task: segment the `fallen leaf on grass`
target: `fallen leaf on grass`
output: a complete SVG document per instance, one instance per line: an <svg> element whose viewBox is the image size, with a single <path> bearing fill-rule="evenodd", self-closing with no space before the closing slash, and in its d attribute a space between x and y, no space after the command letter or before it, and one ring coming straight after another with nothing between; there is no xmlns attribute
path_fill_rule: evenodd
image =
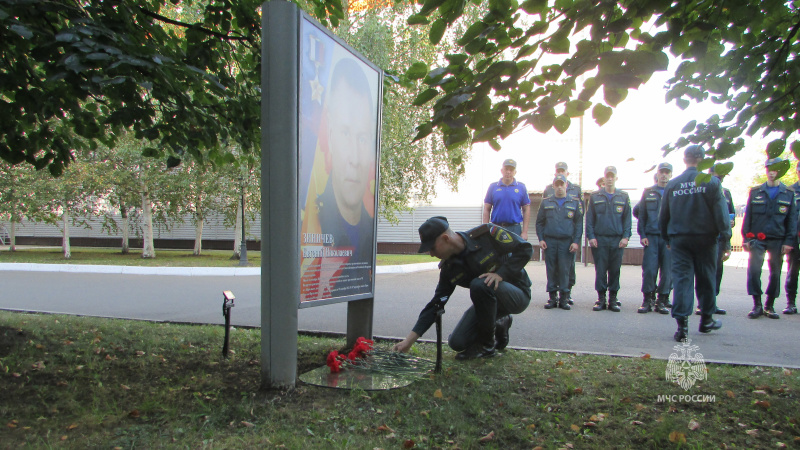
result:
<svg viewBox="0 0 800 450"><path fill-rule="evenodd" d="M433 394L434 398L443 398L443 394L441 389L437 389Z"/></svg>
<svg viewBox="0 0 800 450"><path fill-rule="evenodd" d="M620 400L621 403L625 403L626 404L631 403L631 401L632 401L630 397L625 397Z"/></svg>
<svg viewBox="0 0 800 450"><path fill-rule="evenodd" d="M74 423L73 423L66 427L67 430L72 430L78 427L78 425Z"/></svg>
<svg viewBox="0 0 800 450"><path fill-rule="evenodd" d="M485 436L479 439L479 442L488 442L494 439L495 435L494 431L491 431Z"/></svg>
<svg viewBox="0 0 800 450"><path fill-rule="evenodd" d="M32 369L35 370L40 370L45 368L45 365L43 361L37 361L36 363L32 364Z"/></svg>
<svg viewBox="0 0 800 450"><path fill-rule="evenodd" d="M20 375L22 374L15 372L11 374L13 376L11 377L18 378L22 376Z"/></svg>
<svg viewBox="0 0 800 450"><path fill-rule="evenodd" d="M635 409L638 411L641 411L646 408L645 407L642 403L635 405Z"/></svg>
<svg viewBox="0 0 800 450"><path fill-rule="evenodd" d="M608 399L599 397L595 399L598 401L603 402L608 401L606 400Z"/></svg>
<svg viewBox="0 0 800 450"><path fill-rule="evenodd" d="M585 421L583 425L584 427L593 428L597 426L598 425L594 422L590 421L586 422Z"/></svg>
<svg viewBox="0 0 800 450"><path fill-rule="evenodd" d="M781 431L772 429L768 431L770 432L769 433L775 436L780 436L784 433Z"/></svg>
<svg viewBox="0 0 800 450"><path fill-rule="evenodd" d="M556 367L560 367L564 365L564 362L560 360L558 362L557 360Z"/></svg>
<svg viewBox="0 0 800 450"><path fill-rule="evenodd" d="M633 425L640 425L640 426L644 425L644 423L640 421L635 420L630 423Z"/></svg>
<svg viewBox="0 0 800 450"><path fill-rule="evenodd" d="M18 424L18 421L16 420L11 420L6 426L9 428L16 428Z"/></svg>
<svg viewBox="0 0 800 450"><path fill-rule="evenodd" d="M789 369L783 369L783 374L786 376L790 376L792 373L793 372Z"/></svg>
<svg viewBox="0 0 800 450"><path fill-rule="evenodd" d="M747 435L754 436L754 437L758 435L758 430L756 429L749 429L751 430L746 430L745 432Z"/></svg>
<svg viewBox="0 0 800 450"><path fill-rule="evenodd" d="M36 344L35 348L40 350L45 348L44 345L40 344Z"/></svg>
<svg viewBox="0 0 800 450"><path fill-rule="evenodd" d="M138 418L140 417L140 413L138 409L134 409L128 413L128 416L132 418Z"/></svg>
<svg viewBox="0 0 800 450"><path fill-rule="evenodd" d="M764 400L762 401L756 401L754 404L764 409L769 409L771 405L769 401Z"/></svg>
<svg viewBox="0 0 800 450"><path fill-rule="evenodd" d="M379 426L377 427L377 431L382 431L387 432L394 433L394 430L384 424L384 425Z"/></svg>
<svg viewBox="0 0 800 450"><path fill-rule="evenodd" d="M60 387L64 387L68 386L68 382L63 380L56 383L56 386Z"/></svg>
<svg viewBox="0 0 800 450"><path fill-rule="evenodd" d="M240 424L248 428L251 428L255 426L253 423L245 421L241 421Z"/></svg>
<svg viewBox="0 0 800 450"><path fill-rule="evenodd" d="M728 390L727 389L726 394L729 398L735 398L735 394L730 390Z"/></svg>
<svg viewBox="0 0 800 450"><path fill-rule="evenodd" d="M526 427L530 430L534 430L536 427L536 425L535 424L531 424Z"/></svg>
<svg viewBox="0 0 800 450"><path fill-rule="evenodd" d="M119 386L124 390L130 390L131 388L129 386L122 384Z"/></svg>
<svg viewBox="0 0 800 450"><path fill-rule="evenodd" d="M607 416L603 413L600 413L590 416L589 420L595 422L602 422L606 417Z"/></svg>
<svg viewBox="0 0 800 450"><path fill-rule="evenodd" d="M695 431L700 428L700 423L693 419L688 424L688 426L689 430L694 431Z"/></svg>
<svg viewBox="0 0 800 450"><path fill-rule="evenodd" d="M413 440L409 439L406 439L403 444L403 448L408 449L413 448L415 447L415 443Z"/></svg>
<svg viewBox="0 0 800 450"><path fill-rule="evenodd" d="M777 448L788 448L788 447L785 443L781 442L777 442L776 445Z"/></svg>
<svg viewBox="0 0 800 450"><path fill-rule="evenodd" d="M674 431L669 434L669 441L673 443L685 443L687 442L684 433L678 432L679 431Z"/></svg>
<svg viewBox="0 0 800 450"><path fill-rule="evenodd" d="M580 427L578 425L574 424L573 423L570 427L572 431L578 432L580 431Z"/></svg>
<svg viewBox="0 0 800 450"><path fill-rule="evenodd" d="M646 354L644 354L641 358L645 360L652 358L650 357L652 356L648 353Z"/></svg>
<svg viewBox="0 0 800 450"><path fill-rule="evenodd" d="M767 395L767 392L764 390L755 390L754 389L753 394L760 395Z"/></svg>
<svg viewBox="0 0 800 450"><path fill-rule="evenodd" d="M147 353L143 351L136 351L135 354L140 357L145 355Z"/></svg>
<svg viewBox="0 0 800 450"><path fill-rule="evenodd" d="M573 390L573 393L577 394L581 394L583 393L583 389L579 387L578 387Z"/></svg>
<svg viewBox="0 0 800 450"><path fill-rule="evenodd" d="M430 413L429 409L424 411L421 411L420 414L421 415L427 418L429 417Z"/></svg>

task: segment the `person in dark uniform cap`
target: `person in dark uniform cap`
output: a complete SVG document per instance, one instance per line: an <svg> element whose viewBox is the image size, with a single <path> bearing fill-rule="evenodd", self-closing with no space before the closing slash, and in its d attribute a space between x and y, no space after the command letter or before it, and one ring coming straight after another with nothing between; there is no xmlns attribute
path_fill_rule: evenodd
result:
<svg viewBox="0 0 800 450"><path fill-rule="evenodd" d="M780 157L766 160L767 181L763 184L750 189L742 225L743 245L744 250L749 252L747 283L747 293L753 297L754 307L747 317L754 319L764 315L773 319L779 318L774 309L774 302L780 293L780 281L782 261L782 255L789 253L797 240L797 213L795 207L794 192L779 181L778 164L784 163ZM766 292L766 303L762 306L761 272L766 252L769 252L769 280Z"/></svg>
<svg viewBox="0 0 800 450"><path fill-rule="evenodd" d="M562 175L567 179L566 190L567 196L572 196L578 199L583 207L583 198L581 186L568 181L569 172L567 162L558 162L555 166L555 176ZM569 271L569 283L568 304L572 306L573 302L571 296L571 291L576 282L575 267L575 257L577 253L572 254L573 259ZM542 199L544 199L554 195L553 185L551 184L544 187ZM581 233L582 231L582 224L581 226Z"/></svg>
<svg viewBox="0 0 800 450"><path fill-rule="evenodd" d="M415 325L407 337L392 348L396 351L407 352L435 321L437 313L442 310L457 286L468 288L472 304L464 314L448 339L449 346L457 352L456 359L461 360L491 357L508 345L512 314L519 314L528 307L531 297L531 282L524 267L530 260L533 252L532 245L516 234L494 224L484 224L465 232L453 232L445 217L436 216L429 219L418 228L421 241L419 253L429 252L431 256L441 259L439 280L433 297L421 312Z"/></svg>
<svg viewBox="0 0 800 450"><path fill-rule="evenodd" d="M543 200L538 212L536 222L536 230L540 247L544 250L547 279L547 285L546 289L549 295L549 299L544 309L551 309L557 307L566 310L570 309L568 300L571 287L569 280L570 269L574 268L575 254L579 248L583 229L583 208L580 199L567 193L567 180L565 175L557 174L552 185L554 194Z"/></svg>
<svg viewBox="0 0 800 450"><path fill-rule="evenodd" d="M720 235L726 238L731 234L726 204L718 178L711 177L709 181L699 184L695 181L699 173L697 167L705 155L701 146L691 145L684 152L685 171L667 184L662 200L659 218L659 228L662 236L672 252L673 305L672 314L679 326L673 338L680 342L686 339L688 334L688 319L692 312L695 293L702 312L699 332L706 333L721 328L721 322L712 318L716 308L716 293L714 283L716 269L717 243Z"/></svg>
<svg viewBox="0 0 800 450"><path fill-rule="evenodd" d="M617 296L620 285L619 281L623 252L631 236L632 221L630 200L627 193L615 187L617 176L617 168L610 166L605 168L604 174L605 182L604 188L592 194L587 207L586 220L586 234L595 265L595 289L598 294L598 299L593 308L594 312L606 309L616 312L620 312L620 303ZM610 293L606 304L606 292Z"/></svg>
<svg viewBox="0 0 800 450"><path fill-rule="evenodd" d="M664 190L672 175L672 165L663 161L657 167L656 184L644 190L641 200L634 210L634 214L637 218L637 232L644 250L642 268L642 285L643 301L642 306L638 309L637 313L647 313L653 310L662 314L670 314L666 306L672 288L671 269L671 255L666 243L661 237L658 217Z"/></svg>
<svg viewBox="0 0 800 450"><path fill-rule="evenodd" d="M783 310L783 314L797 314L796 298L798 287L798 275L800 272L800 246L796 239L787 258L787 274L785 284L787 303L787 307ZM798 213L798 220L800 220L800 180L789 187L794 191L794 200L796 212ZM798 179L800 179L800 163L797 163L796 170L798 175ZM800 232L800 222L798 223L798 232Z"/></svg>
<svg viewBox="0 0 800 450"><path fill-rule="evenodd" d="M483 223L492 223L503 227L527 240L530 217L530 199L525 185L515 179L517 162L512 159L506 159L501 169L502 178L497 182L490 184L485 197L482 217Z"/></svg>

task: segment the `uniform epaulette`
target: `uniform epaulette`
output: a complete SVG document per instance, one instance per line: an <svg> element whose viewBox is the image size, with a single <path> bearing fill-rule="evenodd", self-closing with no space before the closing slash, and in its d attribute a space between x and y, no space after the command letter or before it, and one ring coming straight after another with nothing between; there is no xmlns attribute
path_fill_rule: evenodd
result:
<svg viewBox="0 0 800 450"><path fill-rule="evenodd" d="M468 234L470 238L475 238L484 234L485 234L490 231L490 225L488 224L483 224L470 230Z"/></svg>

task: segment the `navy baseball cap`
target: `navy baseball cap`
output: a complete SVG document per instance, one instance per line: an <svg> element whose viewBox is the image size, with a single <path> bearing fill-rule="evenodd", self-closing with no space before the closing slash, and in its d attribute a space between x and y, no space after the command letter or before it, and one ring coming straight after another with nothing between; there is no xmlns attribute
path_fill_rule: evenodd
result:
<svg viewBox="0 0 800 450"><path fill-rule="evenodd" d="M510 166L516 168L517 164L517 162L513 159L505 159L503 163L503 167L508 166Z"/></svg>
<svg viewBox="0 0 800 450"><path fill-rule="evenodd" d="M566 186L567 182L567 178L563 174L560 174L556 175L553 181L553 184L558 181L562 181Z"/></svg>
<svg viewBox="0 0 800 450"><path fill-rule="evenodd" d="M616 175L617 175L617 171L616 167L612 166L609 166L604 169L604 175L610 172Z"/></svg>
<svg viewBox="0 0 800 450"><path fill-rule="evenodd" d="M779 157L775 157L777 158L768 159L765 163L765 167L769 167L775 164L778 164L783 162L783 159Z"/></svg>
<svg viewBox="0 0 800 450"><path fill-rule="evenodd" d="M686 148L684 152L684 157L695 159L701 159L705 157L705 153L701 146L697 145L691 145Z"/></svg>
<svg viewBox="0 0 800 450"><path fill-rule="evenodd" d="M449 224L444 216L436 216L428 219L419 227L419 232L421 243L418 253L424 253L429 251L434 245L437 238L449 228Z"/></svg>
<svg viewBox="0 0 800 450"><path fill-rule="evenodd" d="M671 164L666 162L661 162L657 167L657 171L661 171L663 169L669 170L671 173L673 170L673 168Z"/></svg>
<svg viewBox="0 0 800 450"><path fill-rule="evenodd" d="M567 163L563 162L557 162L555 166L556 171L559 170L561 170L568 171L568 167Z"/></svg>

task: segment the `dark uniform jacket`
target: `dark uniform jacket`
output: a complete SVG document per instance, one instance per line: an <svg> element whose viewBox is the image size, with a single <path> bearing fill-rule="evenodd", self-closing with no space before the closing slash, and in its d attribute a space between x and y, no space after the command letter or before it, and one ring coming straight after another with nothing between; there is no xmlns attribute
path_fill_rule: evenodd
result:
<svg viewBox="0 0 800 450"><path fill-rule="evenodd" d="M580 244L580 240L583 232L583 210L581 201L577 198L568 194L563 204L560 208L554 195L544 199L541 204L537 214L536 225L536 232L539 239L545 241L549 238L557 238L570 239L572 243Z"/></svg>
<svg viewBox="0 0 800 450"><path fill-rule="evenodd" d="M575 197L580 200L582 200L582 191L580 186L567 181L566 192L567 196L571 196ZM552 184L546 186L543 192L543 198L554 196L555 194Z"/></svg>
<svg viewBox="0 0 800 450"><path fill-rule="evenodd" d="M630 239L632 233L631 229L632 225L631 208L629 195L625 192L617 188L610 201L604 188L592 194L588 203L586 215L586 235L587 239L595 239L599 236L610 236Z"/></svg>
<svg viewBox="0 0 800 450"><path fill-rule="evenodd" d="M439 265L440 271L439 281L432 299L424 308L412 330L420 336L434 323L437 311L444 307L457 286L468 288L472 280L485 273L497 273L504 281L520 288L529 299L531 282L524 267L530 260L533 253L532 245L515 234L493 224L485 224L465 232L458 232L467 245L462 253L441 261Z"/></svg>
<svg viewBox="0 0 800 450"><path fill-rule="evenodd" d="M735 207L733 203L732 195L729 189L722 187L723 195L726 201L728 209L729 217L730 219L730 214L734 215L732 220L731 229L735 226L736 221L735 214ZM725 246L726 251L731 249L731 242L730 238L725 239L720 235L719 240L720 244Z"/></svg>
<svg viewBox="0 0 800 450"><path fill-rule="evenodd" d="M798 223L797 225L798 233L800 233L800 180L789 187L794 191L795 210L798 215ZM795 250L800 250L800 245L799 247L800 242L796 241L793 246Z"/></svg>
<svg viewBox="0 0 800 450"><path fill-rule="evenodd" d="M639 202L634 209L634 216L638 218L637 227L637 234L642 238L646 238L647 235L660 235L660 231L659 227L658 218L662 197L657 185L655 185L645 189Z"/></svg>
<svg viewBox="0 0 800 450"><path fill-rule="evenodd" d="M683 173L670 181L667 185L662 199L659 217L659 226L662 238L669 242L669 237L677 235L708 235L714 238L730 239L731 231L726 201L722 193L719 179L712 176L710 181L697 186L695 182L698 171L696 167L688 167Z"/></svg>
<svg viewBox="0 0 800 450"><path fill-rule="evenodd" d="M795 207L795 192L781 182L778 187L778 192L774 199L770 199L767 190L767 185L765 183L759 186L751 188L749 194L742 226L742 234L745 240L748 233L753 233L756 237L759 233L763 233L767 239L773 239L782 240L782 245L795 246L797 230L797 213Z"/></svg>

